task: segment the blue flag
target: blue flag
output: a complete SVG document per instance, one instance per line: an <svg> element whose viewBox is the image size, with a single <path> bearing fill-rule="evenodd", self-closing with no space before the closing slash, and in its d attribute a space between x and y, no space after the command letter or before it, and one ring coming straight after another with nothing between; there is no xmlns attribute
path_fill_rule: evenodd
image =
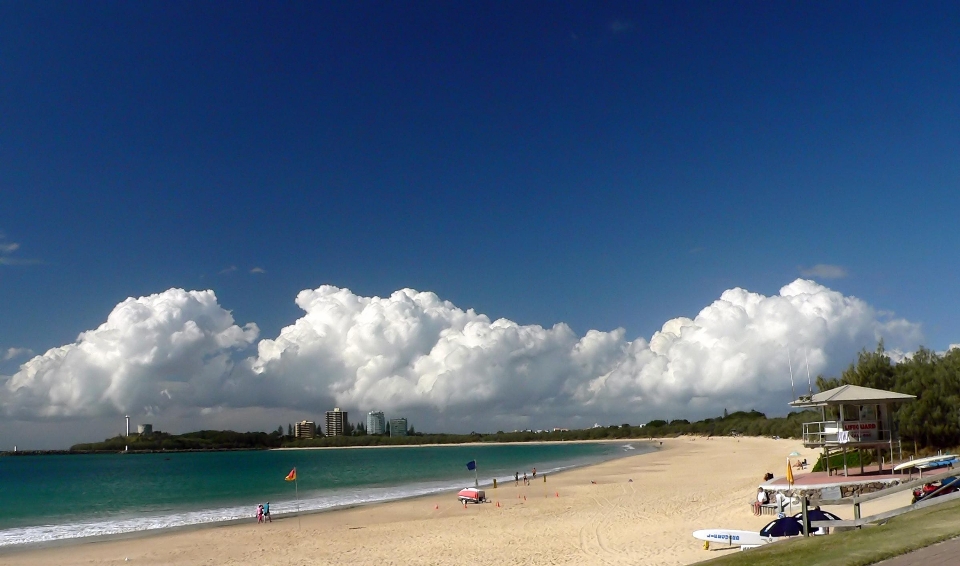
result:
<svg viewBox="0 0 960 566"><path fill-rule="evenodd" d="M467 469L470 470L475 470L476 468L476 462L474 459L466 464Z"/></svg>

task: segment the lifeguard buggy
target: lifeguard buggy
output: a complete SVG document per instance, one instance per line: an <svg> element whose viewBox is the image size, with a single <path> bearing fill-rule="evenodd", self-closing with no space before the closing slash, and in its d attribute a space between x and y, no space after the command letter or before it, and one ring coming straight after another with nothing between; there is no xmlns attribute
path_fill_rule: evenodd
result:
<svg viewBox="0 0 960 566"><path fill-rule="evenodd" d="M458 500L462 503L480 503L486 501L485 492L482 490L475 488L464 488L458 492Z"/></svg>

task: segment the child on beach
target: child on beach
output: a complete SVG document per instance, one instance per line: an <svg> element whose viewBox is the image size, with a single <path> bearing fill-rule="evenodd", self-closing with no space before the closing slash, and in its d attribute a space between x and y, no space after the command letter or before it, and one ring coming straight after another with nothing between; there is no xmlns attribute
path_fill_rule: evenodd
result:
<svg viewBox="0 0 960 566"><path fill-rule="evenodd" d="M264 521L264 509L262 504L258 504L257 509L257 522L259 523L263 523Z"/></svg>

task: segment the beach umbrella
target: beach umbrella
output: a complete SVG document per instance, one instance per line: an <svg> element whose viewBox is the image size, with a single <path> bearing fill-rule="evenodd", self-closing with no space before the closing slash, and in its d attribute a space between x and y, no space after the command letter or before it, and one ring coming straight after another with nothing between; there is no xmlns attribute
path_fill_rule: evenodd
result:
<svg viewBox="0 0 960 566"><path fill-rule="evenodd" d="M808 521L826 521L841 520L840 517L830 512L817 509L812 509L807 511ZM798 519L802 521L802 512L793 515L793 518Z"/></svg>
<svg viewBox="0 0 960 566"><path fill-rule="evenodd" d="M842 519L833 513L817 509L810 509L807 513L808 528L813 529L809 522L816 521L838 521ZM802 512L794 515L793 518L800 520L802 523Z"/></svg>
<svg viewBox="0 0 960 566"><path fill-rule="evenodd" d="M789 454L789 457L800 457L800 453L796 451L794 451Z"/></svg>
<svg viewBox="0 0 960 566"><path fill-rule="evenodd" d="M787 460L787 464L786 471L787 469L786 478L788 482L788 486L792 486L794 482L794 478L791 464L789 458Z"/></svg>
<svg viewBox="0 0 960 566"><path fill-rule="evenodd" d="M784 517L775 520L770 523L761 530L759 534L766 537L774 537L795 536L801 534L803 531L802 521L793 517Z"/></svg>

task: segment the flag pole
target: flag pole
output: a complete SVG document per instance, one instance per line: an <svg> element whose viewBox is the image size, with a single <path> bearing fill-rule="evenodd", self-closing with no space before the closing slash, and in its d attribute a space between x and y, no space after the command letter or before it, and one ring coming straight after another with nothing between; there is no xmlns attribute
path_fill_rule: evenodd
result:
<svg viewBox="0 0 960 566"><path fill-rule="evenodd" d="M475 487L479 488L478 479L478 469L476 464L476 460L474 460L475 482Z"/></svg>
<svg viewBox="0 0 960 566"><path fill-rule="evenodd" d="M299 531L301 528L300 507L299 503L298 486L298 477L299 476L295 475L295 490L297 505L298 529Z"/></svg>

